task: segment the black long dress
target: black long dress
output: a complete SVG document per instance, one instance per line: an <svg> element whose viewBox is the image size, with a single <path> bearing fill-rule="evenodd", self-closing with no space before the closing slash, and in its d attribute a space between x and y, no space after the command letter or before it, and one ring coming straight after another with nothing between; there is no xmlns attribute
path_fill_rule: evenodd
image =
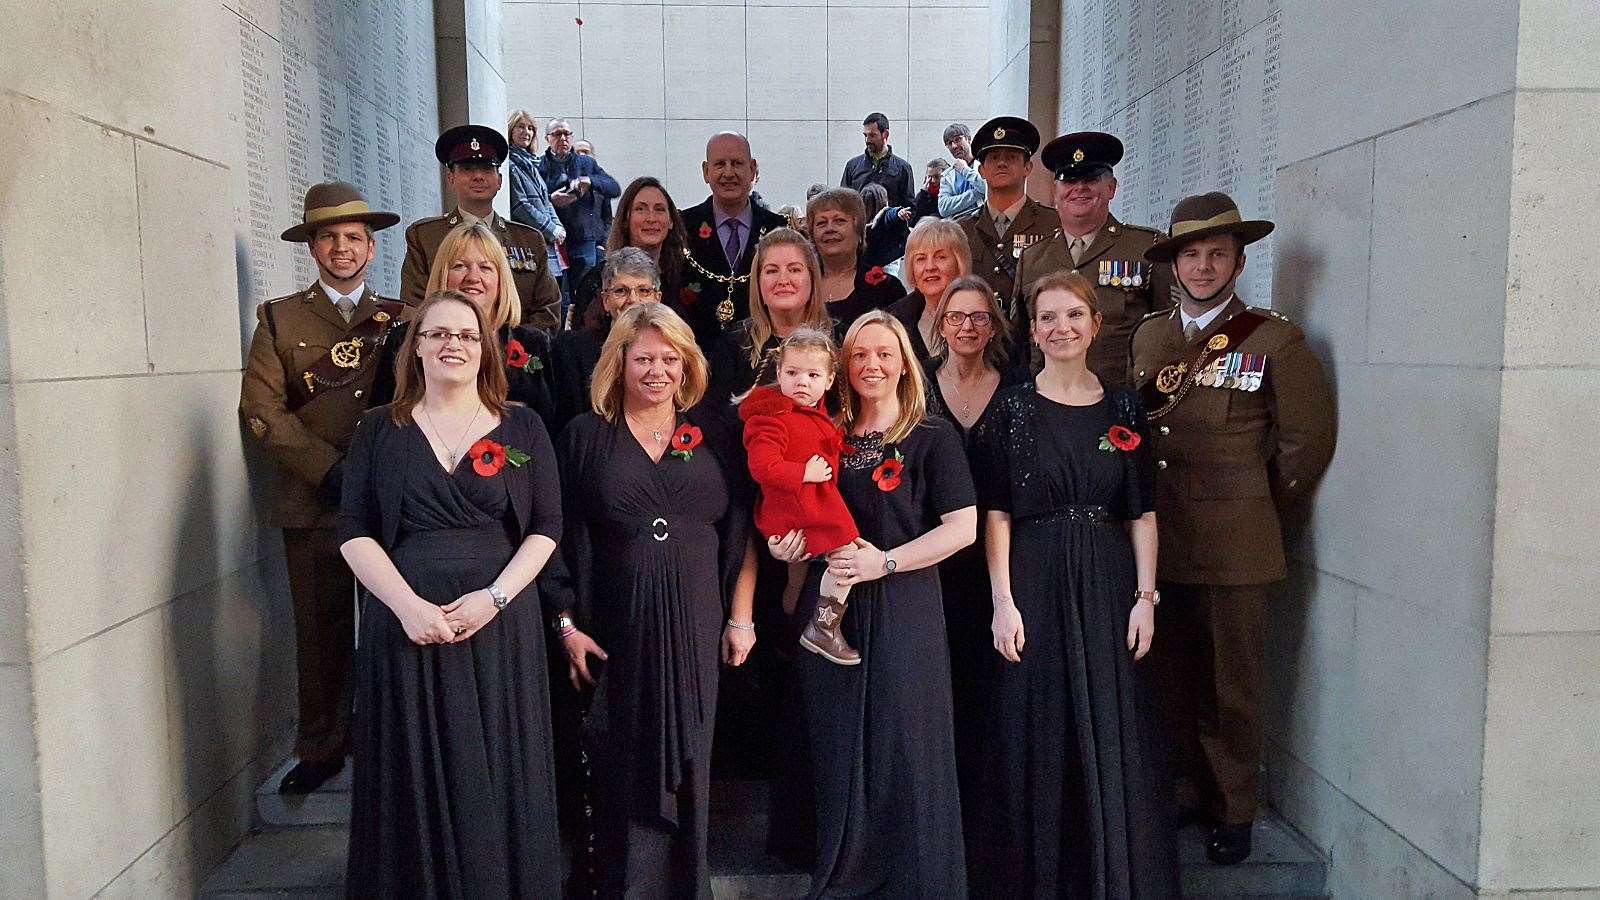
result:
<svg viewBox="0 0 1600 900"><path fill-rule="evenodd" d="M1021 664L1001 663L993 706L998 714L989 747L988 786L980 791L973 882L984 887L981 897L1167 898L1178 894L1174 835L1158 742L1162 739L1146 681L1146 664L1134 661L1125 641L1136 582L1135 560L1125 523L1154 508L1154 471L1146 438L1132 451L1100 449L1101 439L1115 423L1143 433L1143 416L1137 395L1125 386L1108 387L1100 403L1072 407L1045 399L1030 382L1006 390L976 435L981 506L1011 513L1011 589L1027 635Z"/></svg>
<svg viewBox="0 0 1600 900"><path fill-rule="evenodd" d="M978 825L974 818L977 796L982 786L981 773L990 765L984 744L992 723L994 679L1002 659L992 645L991 626L993 608L985 552L985 520L980 514L976 541L939 564L950 658L957 772L962 797L963 823L970 863ZM982 479L972 435L997 413L1000 396L1019 379L1012 367L1002 366L998 385L971 430L964 429L952 414L936 377L929 382L928 413L950 422L962 438L975 483ZM976 869L969 864L969 880L976 875Z"/></svg>
<svg viewBox="0 0 1600 900"><path fill-rule="evenodd" d="M711 896L706 841L709 809L709 768L725 602L745 552L747 491L729 468L731 439L714 416L695 416L703 440L688 459L667 453L654 463L627 428L587 412L574 419L562 435L559 448L567 523L562 550L571 578L572 602L579 626L608 653L585 726L596 791L595 815L600 895Z"/></svg>
<svg viewBox="0 0 1600 900"><path fill-rule="evenodd" d="M938 569L928 568L890 575L852 587L842 633L863 658L858 666L841 667L809 653L798 663L805 697L817 798L817 853L811 889L812 896L959 897L967 883L953 740L949 667ZM943 515L975 504L972 484L961 442L952 426L940 419L928 419L896 446L885 448L879 434L851 436L838 478L840 490L863 537L881 550L891 550L935 528ZM889 491L871 477L884 460L897 454L903 465L900 482ZM799 607L815 608L815 580Z"/></svg>
<svg viewBox="0 0 1600 900"><path fill-rule="evenodd" d="M467 642L420 646L409 641L399 620L382 602L364 593L355 663L354 773L346 892L353 897L427 896L472 898L553 896L560 891L560 849L555 813L543 615L537 590L531 584ZM364 536L378 540L413 591L440 606L492 583L529 533L560 539L561 518L554 454L542 425L529 410L514 408L487 437L529 453L529 462L484 477L466 457L448 474L439 463L420 428L393 424L386 406L366 415L349 451L340 529L341 542Z"/></svg>

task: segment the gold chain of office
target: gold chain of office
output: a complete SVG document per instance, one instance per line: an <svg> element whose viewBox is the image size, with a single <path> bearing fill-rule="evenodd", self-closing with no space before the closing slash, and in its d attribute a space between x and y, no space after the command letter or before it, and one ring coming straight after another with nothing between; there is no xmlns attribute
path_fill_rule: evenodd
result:
<svg viewBox="0 0 1600 900"><path fill-rule="evenodd" d="M729 286L746 284L749 280L749 274L737 276L731 275L724 275L710 271L703 266L693 255L690 249L685 247L682 252L684 257L699 274L713 281Z"/></svg>

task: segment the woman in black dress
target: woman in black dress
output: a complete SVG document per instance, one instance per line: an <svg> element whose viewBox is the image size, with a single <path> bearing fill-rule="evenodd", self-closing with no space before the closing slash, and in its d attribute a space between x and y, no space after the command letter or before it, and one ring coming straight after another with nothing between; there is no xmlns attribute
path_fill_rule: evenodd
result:
<svg viewBox="0 0 1600 900"><path fill-rule="evenodd" d="M549 380L550 342L545 331L521 324L522 307L505 250L486 225L476 222L464 222L451 230L442 240L429 273L426 292L456 291L483 309L491 331L499 337L507 383L507 399L533 409L545 423L548 433L556 433ZM395 358L399 356L407 325L401 327L387 340L371 392L370 407L389 403L395 396Z"/></svg>
<svg viewBox="0 0 1600 900"><path fill-rule="evenodd" d="M850 188L833 188L814 195L807 203L806 218L808 232L820 259L821 273L819 290L825 301L827 310L838 325L838 339L849 325L863 313L883 308L904 296L905 290L900 281L880 266L866 266L864 260L866 210L860 194Z"/></svg>
<svg viewBox="0 0 1600 900"><path fill-rule="evenodd" d="M550 420L551 434L559 435L569 421L581 414L590 411L590 379L600 359L601 350L615 317L624 310L640 303L660 301L662 293L661 283L656 265L645 251L634 247L623 247L609 251L601 267L591 270L599 280L600 315L589 317L583 326L561 333L555 338L551 350L550 387L553 411Z"/></svg>
<svg viewBox="0 0 1600 900"><path fill-rule="evenodd" d="M745 392L761 377L772 379L772 372L762 372L767 355L795 329L803 326L831 332L833 327L820 293L821 275L815 250L802 234L786 227L769 230L758 242L751 264L748 317L724 332L714 346L706 349L712 374L706 400L731 410L731 397Z"/></svg>
<svg viewBox="0 0 1600 900"><path fill-rule="evenodd" d="M922 366L925 380L931 380L936 366L929 349L938 330L935 308L950 282L971 272L971 252L966 236L958 224L950 220L924 219L913 228L906 244L904 270L909 276L910 293L886 308L906 329L916 359Z"/></svg>
<svg viewBox="0 0 1600 900"><path fill-rule="evenodd" d="M562 551L570 577L571 614L557 619L573 680L597 686L586 726L595 782L598 890L602 896L710 897L707 845L710 751L716 710L719 655L732 666L742 664L756 638L750 612L755 552L747 537L748 488L739 470L738 439L725 416L703 416L694 408L706 385L706 366L686 323L663 304L645 303L621 313L607 338L592 384L593 411L576 417L562 434L558 451L567 523ZM592 672L591 656L604 660L602 672Z"/></svg>
<svg viewBox="0 0 1600 900"><path fill-rule="evenodd" d="M430 294L403 345L397 400L364 416L348 453L340 523L341 551L364 588L354 680L354 777L346 892L351 896L508 897L550 896L559 891L560 854L556 823L542 611L534 580L550 557L562 530L555 458L545 428L531 411L506 404L502 354L481 308L458 293Z"/></svg>
<svg viewBox="0 0 1600 900"><path fill-rule="evenodd" d="M964 833L970 846L977 832L973 818L980 774L989 763L984 754L997 662L990 635L990 584L984 554L984 521L978 520L978 540L941 563L939 569L950 652L957 766L962 799ZM950 283L934 311L938 326L930 350L937 370L929 392L929 413L953 423L962 438L970 466L977 466L970 437L975 427L995 410L994 397L1018 380L1016 369L1006 365L1009 338L999 302L986 282L975 275L963 275Z"/></svg>
<svg viewBox="0 0 1600 900"><path fill-rule="evenodd" d="M1142 664L1154 638L1156 546L1152 461L1143 435L1144 421L1138 395L1124 385L1105 386L1086 368L1086 353L1102 322L1092 285L1079 274L1063 272L1044 277L1031 289L1032 335L1046 362L1035 382L1006 389L975 436L992 588L994 646L1004 658L993 699L996 718L984 772L993 780L980 792L973 881L987 897L1157 898L1178 895L1174 833L1157 749L1159 734Z"/></svg>
<svg viewBox="0 0 1600 900"><path fill-rule="evenodd" d="M949 665L937 564L974 540L976 520L972 483L958 434L945 420L925 418L925 389L902 326L882 310L862 316L848 331L842 349L846 371L842 417L848 443L837 480L863 540L829 554L827 567L840 582L854 585L843 631L862 658L858 666L842 667L809 653L800 662L817 798L817 852L810 889L813 896L945 897L959 895L967 884L952 730ZM773 556L786 561L805 558L803 534L794 533L769 543Z"/></svg>

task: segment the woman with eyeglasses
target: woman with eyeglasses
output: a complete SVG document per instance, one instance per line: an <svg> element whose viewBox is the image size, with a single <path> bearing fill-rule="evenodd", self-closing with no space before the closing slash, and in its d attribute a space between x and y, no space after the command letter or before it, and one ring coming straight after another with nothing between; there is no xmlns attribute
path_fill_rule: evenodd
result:
<svg viewBox="0 0 1600 900"><path fill-rule="evenodd" d="M556 428L549 378L551 351L549 338L542 330L521 324L522 308L507 257L502 246L485 224L464 222L451 230L441 242L427 281L427 292L454 291L463 295L483 310L491 332L499 339L508 386L507 399L535 410L553 434ZM405 331L398 329L385 346L373 387L371 407L387 403L395 396L396 374L394 362Z"/></svg>
<svg viewBox="0 0 1600 900"><path fill-rule="evenodd" d="M556 896L560 890L560 844L557 829L541 590L534 586L563 532L557 460L546 430L534 412L507 402L504 360L485 308L458 292L429 294L400 348L395 402L366 413L347 453L339 527L340 550L363 587L354 676L354 774L346 892L352 897L433 896L488 897Z"/></svg>
<svg viewBox="0 0 1600 900"><path fill-rule="evenodd" d="M975 466L971 436L975 427L990 415L999 392L1022 379L1016 367L1007 365L1009 336L998 299L983 278L965 274L951 281L932 312L937 326L929 350L935 373L928 392L929 414L943 418L954 425L966 449L969 467ZM962 795L964 833L969 840L979 833L972 815L984 765L983 745L997 662L990 637L990 585L984 553L983 520L978 521L978 540L939 564L950 655L957 773ZM984 894L974 883L974 895Z"/></svg>
<svg viewBox="0 0 1600 900"><path fill-rule="evenodd" d="M598 273L600 303L595 305L600 314L588 316L584 326L558 335L551 349L551 382L553 406L551 429L557 436L573 418L592 410L590 389L591 377L599 362L603 345L616 317L632 306L661 300L661 284L656 264L645 250L635 247L621 247L609 252Z"/></svg>

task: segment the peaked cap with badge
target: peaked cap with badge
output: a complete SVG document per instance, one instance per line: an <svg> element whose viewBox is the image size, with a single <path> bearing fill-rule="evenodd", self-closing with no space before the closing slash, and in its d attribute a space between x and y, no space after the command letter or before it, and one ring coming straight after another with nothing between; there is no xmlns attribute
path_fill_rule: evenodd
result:
<svg viewBox="0 0 1600 900"><path fill-rule="evenodd" d="M522 324L548 330L555 328L559 314L560 288L550 270L547 246L543 236L537 229L507 219L493 211L482 221L496 237L506 253L522 310ZM419 305L424 297L434 258L445 236L468 217L459 207L448 214L423 218L411 224L406 231L406 253L401 272L401 299L410 306ZM481 161L498 168L508 156L509 148L505 138L495 129L478 125L461 125L445 131L435 143L436 158L446 167L465 161Z"/></svg>
<svg viewBox="0 0 1600 900"><path fill-rule="evenodd" d="M400 302L378 296L367 281L359 296L345 297L349 317L316 280L303 290L261 303L242 379L239 411L252 438L275 462L272 521L284 529L285 556L296 624L296 660L299 682L296 754L303 761L285 779L279 790L292 793L308 791L342 766L346 747L347 681L353 628L353 578L339 553L333 526L337 518L344 456L368 400L379 357L404 307ZM282 233L285 242L308 242L319 226L359 220L381 230L399 221L395 213L371 210L358 189L341 181L314 185L307 191L301 223Z"/></svg>
<svg viewBox="0 0 1600 900"><path fill-rule="evenodd" d="M1026 196L1025 189L1022 206L1002 230L987 202L980 203L978 208L962 214L954 219L966 235L972 259L971 272L985 279L1004 305L1012 295L1020 257L1028 247L1051 236L1060 226L1053 209ZM1002 116L990 120L982 125L973 139L972 150L975 159L981 166L986 152L1003 148L1017 150L1030 160L1038 149L1040 137L1036 128L1024 118Z"/></svg>
<svg viewBox="0 0 1600 900"><path fill-rule="evenodd" d="M1041 277L1059 271L1073 271L1086 276L1094 287L1103 324L1089 350L1088 367L1106 384L1122 383L1127 375L1129 337L1140 319L1150 312L1169 308L1173 304L1170 271L1146 261L1144 253L1164 235L1155 229L1123 223L1110 213L1074 261L1071 249L1073 239L1061 227L1058 213L1053 234L1026 247L1019 260L1011 300L1012 327L1019 346L1028 347L1031 315L1027 294ZM1099 132L1077 132L1057 137L1045 146L1039 157L1059 182L1089 178L1110 170L1123 157L1123 144L1114 136Z"/></svg>

